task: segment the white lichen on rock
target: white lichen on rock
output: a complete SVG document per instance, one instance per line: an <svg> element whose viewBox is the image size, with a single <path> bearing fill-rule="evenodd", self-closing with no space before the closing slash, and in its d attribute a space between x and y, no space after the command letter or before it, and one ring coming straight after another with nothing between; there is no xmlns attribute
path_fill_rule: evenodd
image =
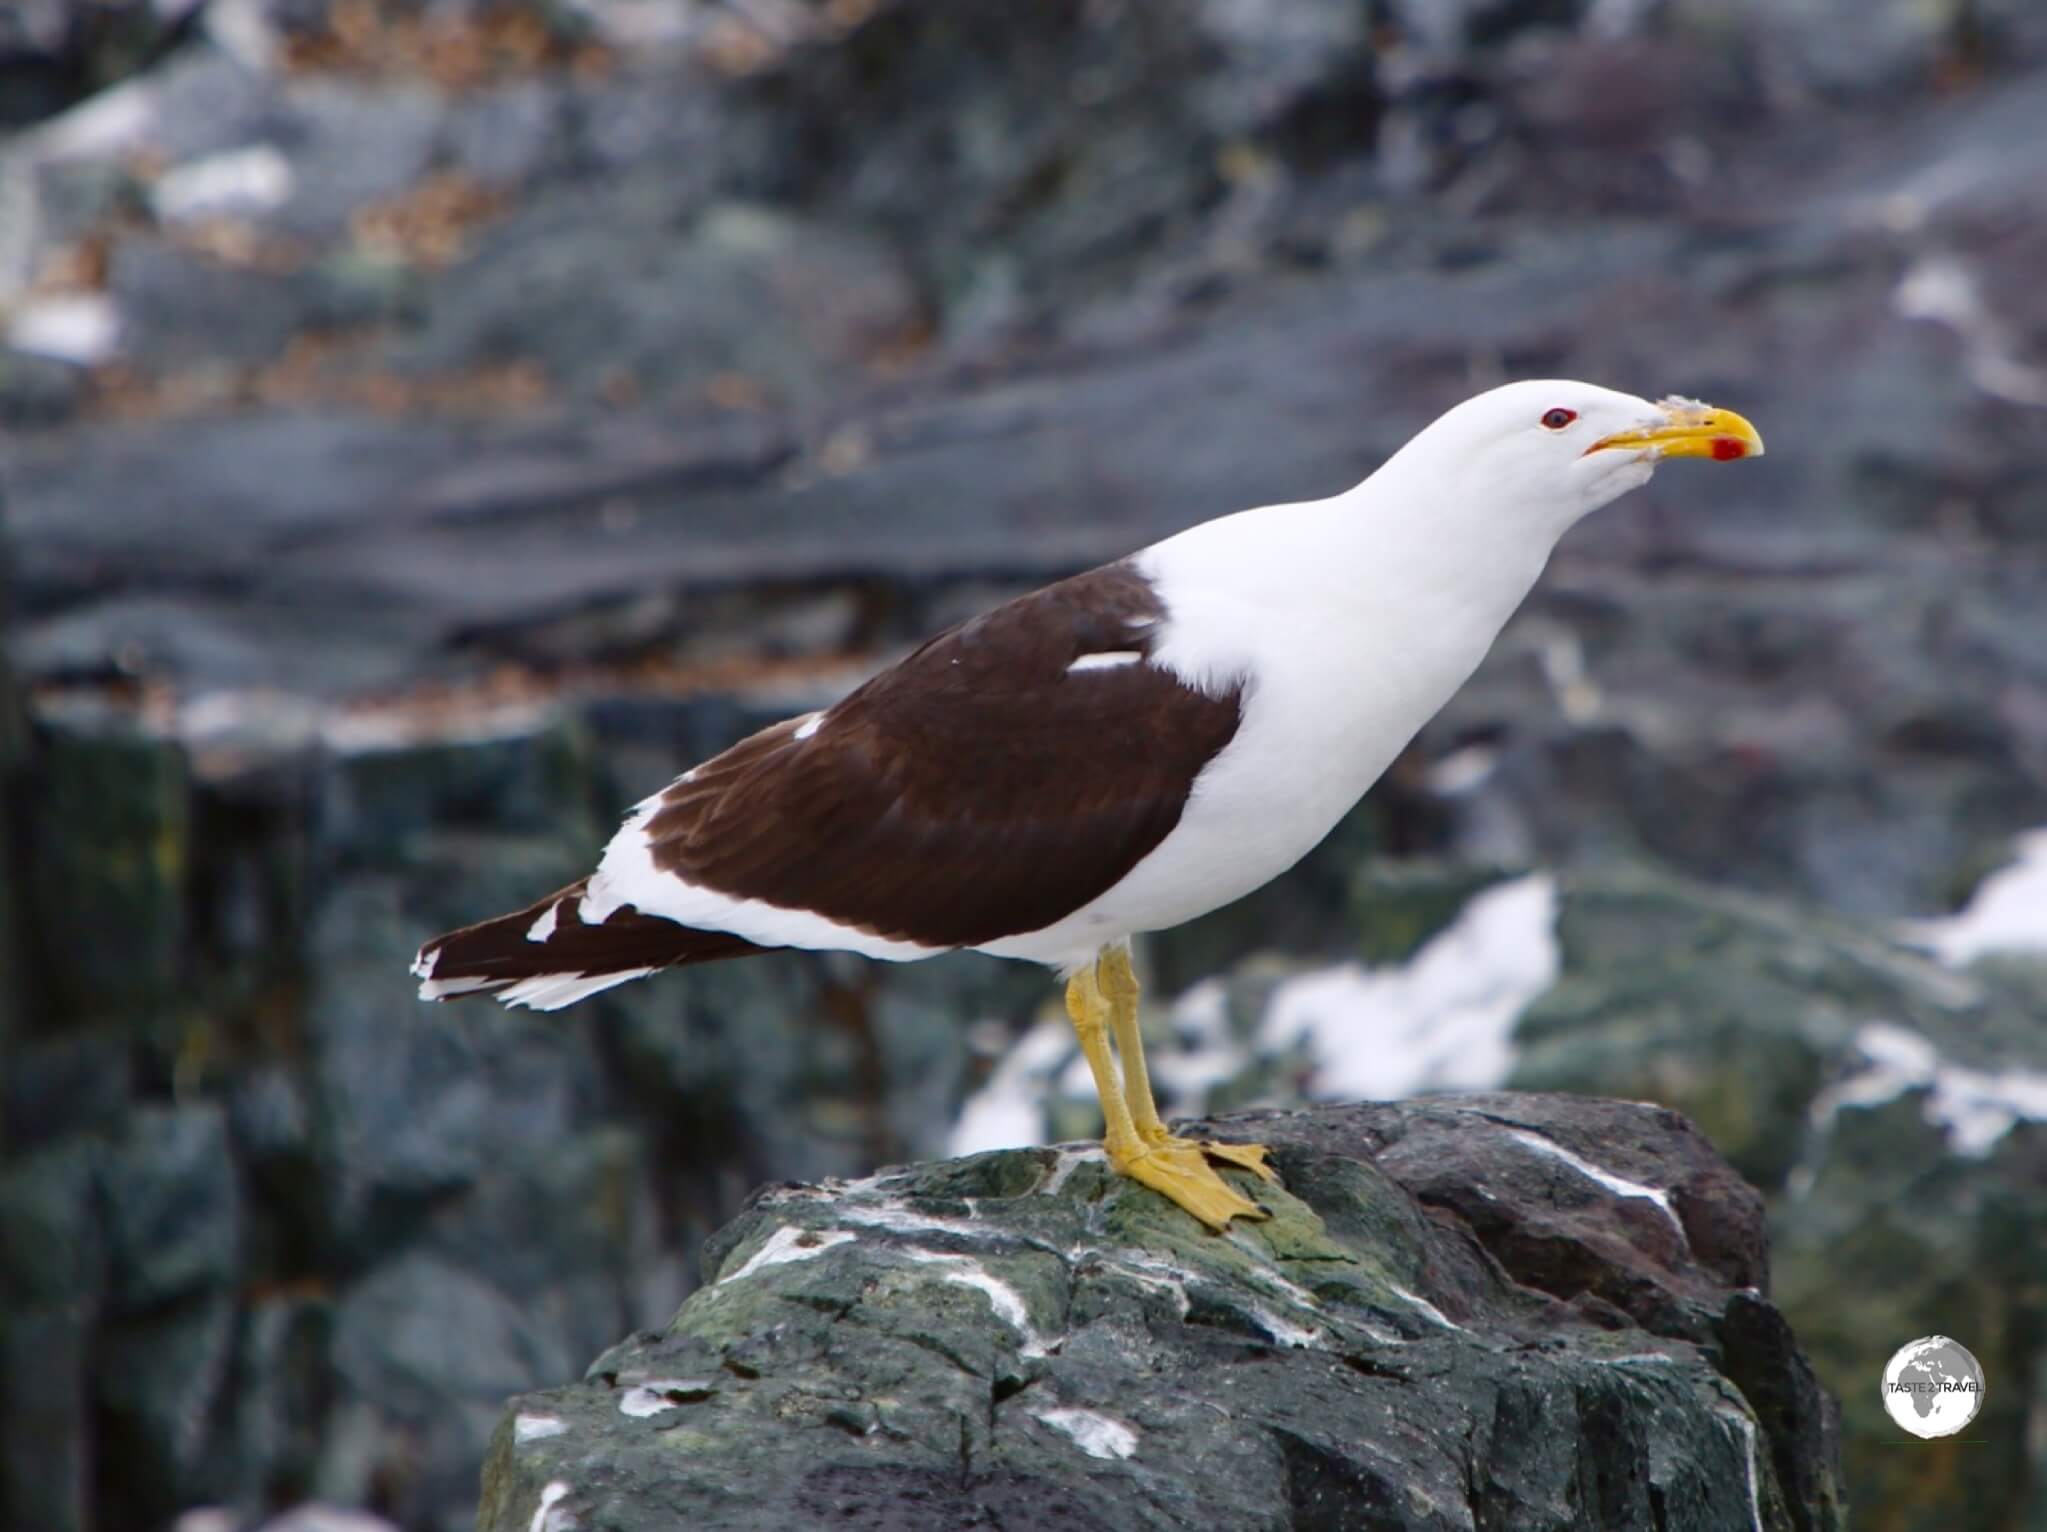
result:
<svg viewBox="0 0 2047 1532"><path fill-rule="evenodd" d="M1128 1459L1136 1452L1139 1436L1135 1429L1123 1422L1102 1414L1084 1409L1059 1407L1033 1411L1033 1417L1070 1437L1082 1451L1093 1457L1108 1460Z"/></svg>

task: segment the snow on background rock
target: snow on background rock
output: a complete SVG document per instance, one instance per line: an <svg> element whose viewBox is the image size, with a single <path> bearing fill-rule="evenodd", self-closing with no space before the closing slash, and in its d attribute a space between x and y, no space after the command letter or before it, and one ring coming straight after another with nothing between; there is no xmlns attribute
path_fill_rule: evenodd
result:
<svg viewBox="0 0 2047 1532"><path fill-rule="evenodd" d="M1960 967L1991 954L2030 953L2047 955L2047 827L2027 832L2015 839L2016 861L1986 876L1962 910L1950 917L1905 923L1904 939L1930 950L1943 962Z"/></svg>
<svg viewBox="0 0 2047 1532"><path fill-rule="evenodd" d="M1992 1072L1944 1062L1934 1044L1919 1032L1886 1022L1871 1022L1858 1030L1854 1041L1864 1067L1817 1095L1810 1110L1816 1127L1824 1132L1844 1108L1878 1106L1914 1089L1926 1091L1923 1114L1928 1122L1943 1128L1956 1152L1969 1157L1985 1156L2019 1121L2047 1120L2047 1073L2016 1068Z"/></svg>
<svg viewBox="0 0 2047 1532"><path fill-rule="evenodd" d="M1534 874L1485 890L1470 901L1455 921L1404 964L1373 968L1351 962L1288 980L1275 992L1259 1027L1258 1047L1270 1054L1302 1049L1313 1062L1312 1099L1392 1099L1430 1091L1492 1089L1504 1084L1513 1066L1512 1030L1523 1010L1554 983L1560 970L1555 882L1545 874Z"/></svg>

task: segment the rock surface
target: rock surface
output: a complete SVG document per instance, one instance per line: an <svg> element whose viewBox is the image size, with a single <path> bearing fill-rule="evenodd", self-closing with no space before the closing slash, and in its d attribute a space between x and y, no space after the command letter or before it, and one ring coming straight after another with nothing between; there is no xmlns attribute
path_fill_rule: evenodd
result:
<svg viewBox="0 0 2047 1532"><path fill-rule="evenodd" d="M27 991L20 896L15 880L6 870L19 866L15 845L23 805L29 740L27 701L19 691L5 644L0 642L0 1051L9 1048L12 1029L23 1012ZM12 585L4 487L0 487L0 634L7 632L11 616Z"/></svg>
<svg viewBox="0 0 2047 1532"><path fill-rule="evenodd" d="M690 192L648 145L616 164L588 146L518 185L452 264L408 266L391 309L333 344L335 284L371 283L351 246L264 298L165 232L115 225L107 276L132 346L124 388L8 434L21 586L16 661L38 683L168 682L185 695L341 699L520 671L541 691L589 672L694 676L737 651L870 666L983 597L1123 551L1212 513L1342 488L1476 379L1551 371L1733 398L1780 444L1753 473L1666 475L1573 535L1510 641L1432 737L1439 753L1477 737L1502 752L1488 856L1591 861L1621 846L1699 874L1886 916L1933 912L2008 833L2047 820L2047 656L2027 615L2047 600L2031 466L2047 448L2047 358L2037 352L2047 74L2033 71L1842 124L1771 115L1701 171L1649 219L1639 207L1496 207L1478 218L1272 153L1270 196L1232 191L1207 239L1157 237L1196 269L1087 287L1058 239L1033 258L1065 280L989 336L932 266L997 262L1012 243L970 220L909 235L903 122L874 127L871 206L833 201L828 184ZM58 218L60 186L126 151L77 164L57 134L3 152L17 180ZM772 77L684 96L771 125L762 97L837 79L826 49ZM333 83L254 80L251 124L281 119L319 144ZM1064 197L1041 220L1130 211L1047 146ZM1505 134L1483 188L1571 160ZM183 124L175 73L238 67L182 53L151 86L150 122ZM471 99L433 103L412 160L439 164ZM934 91L940 41L920 35L888 57ZM42 410L49 360L21 354L22 404ZM28 255L43 262L92 235L50 224ZM1004 161L975 184L997 204L1027 169ZM201 165L249 146L231 134L178 150ZM588 104L590 125L626 111L608 95ZM291 220L293 202L236 217Z"/></svg>
<svg viewBox="0 0 2047 1532"><path fill-rule="evenodd" d="M516 1399L494 1438L480 1527L515 1532L557 1516L563 1526L857 1527L1317 1528L1842 1527L1829 1406L1770 1301L1760 1200L1678 1115L1651 1107L1556 1096L1517 1095L1219 1118L1216 1134L1271 1143L1286 1187L1259 1192L1274 1218L1214 1237L1154 1194L1110 1174L1095 1149L1018 1150L886 1172L859 1182L772 1189L704 1248L705 1285L665 1329L614 1346L579 1385Z"/></svg>
<svg viewBox="0 0 2047 1532"><path fill-rule="evenodd" d="M575 720L438 745L354 742L288 770L220 748L197 756L120 714L44 708L18 771L21 846L0 889L21 900L32 962L20 1004L4 1013L7 1068L0 1080L0 1523L66 1532L160 1525L187 1507L231 1507L241 1522L304 1499L376 1511L409 1531L473 1522L478 1467L503 1396L565 1377L616 1335L671 1310L691 1284L684 1253L733 1214L750 1188L779 1176L841 1174L938 1149L964 1083L972 1023L1012 1030L1048 990L1034 971L970 958L924 965L885 987L858 965L800 956L716 970L567 1019L420 1006L404 962L413 941L527 885L573 877L626 792ZM693 732L744 729L745 709L730 702L617 708L618 766L655 772Z"/></svg>
<svg viewBox="0 0 2047 1532"><path fill-rule="evenodd" d="M1774 1294L1842 1406L1846 1464L1861 1521L1904 1527L2029 1525L2045 1474L2024 1382L1990 1395L1968 1443L1945 1447L1990 1472L1964 1508L1927 1482L1924 1460L1900 1457L1875 1382L1895 1348L1928 1332L1977 1336L1998 1360L1985 1366L2019 1381L2040 1370L2039 1299L2025 1271L2047 1247L2047 1033L2047 898L2033 900L2033 948L1953 968L1868 926L1631 869L1561 878L1414 862L1362 872L1351 905L1359 957L1333 965L1266 955L1192 989L1158 1019L1150 1052L1154 1078L1179 1112L1222 1109L1247 1100L1330 1100L1438 1089L1564 1089L1658 1101L1682 1111L1769 1200ZM961 1119L967 1142L985 1121L1009 1135L1056 1137L1091 1124L1077 1051L1047 1018L994 1070Z"/></svg>
<svg viewBox="0 0 2047 1532"><path fill-rule="evenodd" d="M0 711L0 1524L78 1532L293 1513L466 1527L502 1394L558 1382L609 1338L668 1316L694 1282L688 1256L757 1186L943 1153L963 1100L1056 1139L1095 1130L1055 1081L1067 1045L1039 974L970 959L888 970L794 956L669 978L552 1021L415 1008L402 968L417 938L575 876L628 802L755 725L820 702L912 640L1017 588L1221 509L1343 485L1440 405L1502 375L1559 371L1720 396L1762 421L1772 455L1741 474L1675 474L1577 532L1485 671L1326 848L1273 890L1149 946L1173 1089L1212 1108L1516 1081L1665 1099L1693 1116L1772 1199L1783 1301L1843 1405L1859 1521L1882 1532L1985 1532L2047 1519L2039 1349L2038 978L2012 962L1949 973L1896 946L1892 920L1953 909L2047 813L2047 579L2037 487L2047 378L2047 31L2034 1L1191 0L1175 9L1064 0L771 4L748 0L29 0L0 13L0 480L14 568L0 625L28 727ZM1895 1451L1870 1382L1889 1348L1946 1326L1991 1370L1986 1444ZM1379 1044L1321 1067L1312 1047L1349 1029ZM1752 908L1667 871L1787 900ZM1279 992L1290 1041L1258 1043ZM1884 1274L1843 1303L1842 1270Z"/></svg>

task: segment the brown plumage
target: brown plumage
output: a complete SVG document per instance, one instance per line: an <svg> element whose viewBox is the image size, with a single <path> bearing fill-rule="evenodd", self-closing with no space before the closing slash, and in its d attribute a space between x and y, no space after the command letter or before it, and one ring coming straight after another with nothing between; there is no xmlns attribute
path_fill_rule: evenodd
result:
<svg viewBox="0 0 2047 1532"><path fill-rule="evenodd" d="M623 906L600 925L584 925L578 910L589 880L582 878L525 909L468 926L433 939L420 955L437 954L437 975L444 980L476 981L459 995L493 993L519 981L562 972L607 973L655 969L734 957L765 950L729 933L697 930ZM554 929L545 941L532 941L529 934L552 908L555 912Z"/></svg>
<svg viewBox="0 0 2047 1532"><path fill-rule="evenodd" d="M1151 667L1133 663L1071 678L1067 667L1089 653L1146 652L1161 609L1144 578L1120 564L1063 581L947 631L828 710L814 736L800 740L794 720L755 734L668 788L646 829L656 867L704 887L820 914L871 933L934 947L971 946L1047 926L1107 890L1174 828L1196 775L1236 732L1240 697L1210 697Z"/></svg>
<svg viewBox="0 0 2047 1532"><path fill-rule="evenodd" d="M975 946L1048 926L1111 888L1174 829L1199 773L1233 737L1242 719L1240 690L1214 697L1139 659L1149 653L1165 611L1149 581L1125 562L1056 582L942 633L814 719L791 719L756 733L672 783L639 829L653 873L725 895L808 912L873 935L935 949ZM443 997L498 991L525 978L622 973L762 951L743 939L638 913L625 887L607 891L628 901L599 926L580 921L581 883L529 909L428 942L417 970L443 988ZM1130 659L1073 675L1075 661L1106 654ZM543 941L530 936L551 906L558 912Z"/></svg>

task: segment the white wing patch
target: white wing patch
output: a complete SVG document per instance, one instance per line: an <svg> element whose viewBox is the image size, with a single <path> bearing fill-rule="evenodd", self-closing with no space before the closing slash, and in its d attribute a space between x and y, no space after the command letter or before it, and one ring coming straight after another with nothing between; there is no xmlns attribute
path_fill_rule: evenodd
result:
<svg viewBox="0 0 2047 1532"><path fill-rule="evenodd" d="M1111 669L1140 662L1145 657L1141 651L1112 651L1082 655L1067 666L1067 673L1071 674L1094 670Z"/></svg>
<svg viewBox="0 0 2047 1532"><path fill-rule="evenodd" d="M807 740L818 732L824 720L824 711L812 712L793 732L792 738L798 741Z"/></svg>
<svg viewBox="0 0 2047 1532"><path fill-rule="evenodd" d="M560 901L555 901L533 922L526 934L526 941L536 943L545 943L554 933L558 924Z"/></svg>
<svg viewBox="0 0 2047 1532"><path fill-rule="evenodd" d="M725 894L691 883L655 865L645 828L664 805L660 794L642 801L609 845L579 907L579 917L585 925L601 925L618 908L629 905L646 915L661 917L695 929L730 932L763 947L801 947L816 950L845 950L888 961L914 961L948 949L884 937L813 912Z"/></svg>

